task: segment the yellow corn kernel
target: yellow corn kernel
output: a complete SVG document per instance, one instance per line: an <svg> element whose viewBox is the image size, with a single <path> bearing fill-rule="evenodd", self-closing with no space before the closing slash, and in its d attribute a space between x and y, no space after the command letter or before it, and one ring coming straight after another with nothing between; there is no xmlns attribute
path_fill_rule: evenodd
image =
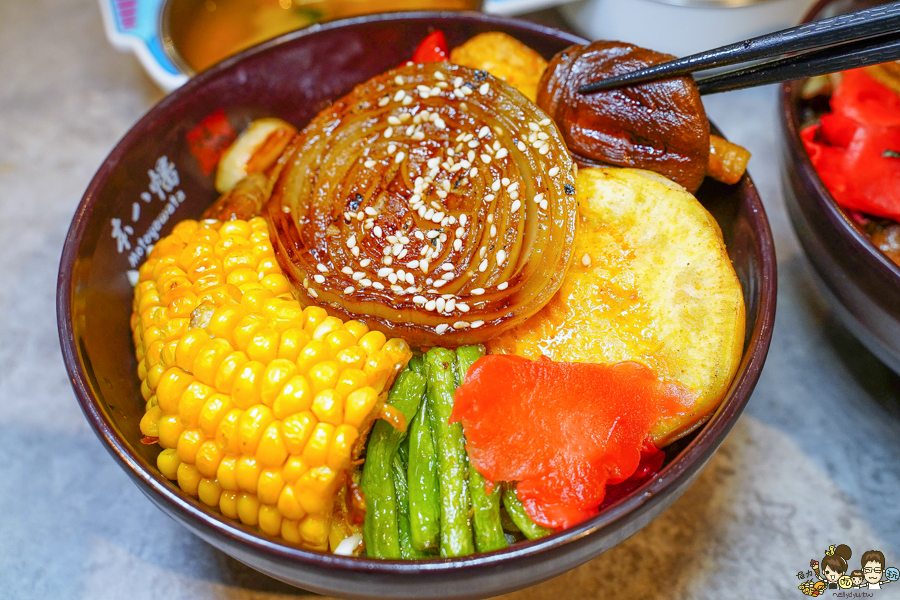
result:
<svg viewBox="0 0 900 600"><path fill-rule="evenodd" d="M282 515L275 506L262 504L259 509L258 515L259 527L263 532L271 536L277 536L281 531Z"/></svg>
<svg viewBox="0 0 900 600"><path fill-rule="evenodd" d="M367 355L362 349L356 346L340 350L334 358L343 369L356 369L360 370L364 367Z"/></svg>
<svg viewBox="0 0 900 600"><path fill-rule="evenodd" d="M313 399L313 393L305 377L301 375L296 375L289 380L282 388L279 394L273 402L273 412L276 418L281 419L293 414L307 410L311 407Z"/></svg>
<svg viewBox="0 0 900 600"><path fill-rule="evenodd" d="M194 263L200 259L207 258L214 255L214 250L212 245L204 242L195 243L189 242L179 255L176 263L178 267L185 270L189 270Z"/></svg>
<svg viewBox="0 0 900 600"><path fill-rule="evenodd" d="M200 223L200 227L192 233L190 241L194 243L206 243L212 246L218 241L219 237L218 230L218 224L204 221Z"/></svg>
<svg viewBox="0 0 900 600"><path fill-rule="evenodd" d="M190 428L197 427L199 422L199 416L206 402L206 400L213 392L212 388L197 381L193 381L187 388L182 395L179 404L178 413L184 426Z"/></svg>
<svg viewBox="0 0 900 600"><path fill-rule="evenodd" d="M228 491L223 491L220 497L219 504L220 510L224 516L233 519L238 519L238 493L230 490Z"/></svg>
<svg viewBox="0 0 900 600"><path fill-rule="evenodd" d="M258 273L263 276L274 274L282 274L281 268L276 258L271 255L266 255L268 256L261 257L256 267Z"/></svg>
<svg viewBox="0 0 900 600"><path fill-rule="evenodd" d="M315 396L311 410L320 422L331 424L337 426L342 423L343 411L343 397L333 389L324 389Z"/></svg>
<svg viewBox="0 0 900 600"><path fill-rule="evenodd" d="M368 377L369 383L377 392L383 391L388 381L392 380L398 365L384 350L379 350L369 354L368 358L364 367L364 371Z"/></svg>
<svg viewBox="0 0 900 600"><path fill-rule="evenodd" d="M170 367L163 375L156 390L156 394L158 398L159 405L166 414L177 414L178 410L178 404L183 393L194 380L193 376L177 367Z"/></svg>
<svg viewBox="0 0 900 600"><path fill-rule="evenodd" d="M309 343L310 339L309 335L301 328L293 327L282 331L277 354L278 358L287 360L292 362L296 362L297 358L304 347Z"/></svg>
<svg viewBox="0 0 900 600"><path fill-rule="evenodd" d="M235 269L244 268L252 269L255 265L251 250L244 248L239 248L229 253L222 261L222 263L226 273L232 273Z"/></svg>
<svg viewBox="0 0 900 600"><path fill-rule="evenodd" d="M217 444L229 455L235 455L239 454L240 450L238 430L238 425L244 411L241 409L233 409L224 415L216 431L215 439Z"/></svg>
<svg viewBox="0 0 900 600"><path fill-rule="evenodd" d="M262 469L258 461L254 457L242 456L237 459L235 470L238 486L244 491L252 494L256 494L259 477Z"/></svg>
<svg viewBox="0 0 900 600"><path fill-rule="evenodd" d="M209 386L215 385L215 377L218 370L224 360L233 350L229 343L225 339L216 338L206 342L197 354L191 367L190 370L199 381Z"/></svg>
<svg viewBox="0 0 900 600"><path fill-rule="evenodd" d="M258 276L253 269L245 267L236 268L227 275L226 281L231 284L239 287L247 283L254 283L258 282Z"/></svg>
<svg viewBox="0 0 900 600"><path fill-rule="evenodd" d="M158 438L160 446L168 449L172 449L176 448L180 436L184 429L179 417L176 415L165 415L160 418L158 426L159 432Z"/></svg>
<svg viewBox="0 0 900 600"><path fill-rule="evenodd" d="M184 492L192 496L197 496L199 484L202 478L198 470L194 465L183 462L177 467L176 478L179 486Z"/></svg>
<svg viewBox="0 0 900 600"><path fill-rule="evenodd" d="M146 359L148 370L153 368L159 365L161 361L161 354L164 344L161 340L157 340L146 347L145 359Z"/></svg>
<svg viewBox="0 0 900 600"><path fill-rule="evenodd" d="M143 338L143 343L145 347L150 345L159 340L164 341L164 332L158 327L154 326L150 326L144 330L142 338Z"/></svg>
<svg viewBox="0 0 900 600"><path fill-rule="evenodd" d="M284 478L286 484L294 484L298 480L300 476L308 470L308 468L299 456L289 456L282 467L280 472Z"/></svg>
<svg viewBox="0 0 900 600"><path fill-rule="evenodd" d="M140 422L140 430L143 435L149 437L159 437L159 421L163 413L161 409L157 406L147 410L142 418Z"/></svg>
<svg viewBox="0 0 900 600"><path fill-rule="evenodd" d="M235 345L232 333L235 328L238 324L247 314L247 309L241 305L236 303L224 303L218 308L210 319L209 323L206 328L207 332L214 337L225 339L234 347Z"/></svg>
<svg viewBox="0 0 900 600"><path fill-rule="evenodd" d="M297 369L295 364L285 359L273 359L267 362L263 361L267 366L262 379L260 390L260 397L264 405L272 407L288 381L296 375Z"/></svg>
<svg viewBox="0 0 900 600"><path fill-rule="evenodd" d="M282 520L281 535L284 540L290 543L296 544L300 544L302 541L299 534L298 525L298 521L285 518Z"/></svg>
<svg viewBox="0 0 900 600"><path fill-rule="evenodd" d="M367 386L353 392L346 398L344 412L344 423L354 427L359 428L374 408L377 401L378 396L374 388Z"/></svg>
<svg viewBox="0 0 900 600"><path fill-rule="evenodd" d="M165 343L161 356L161 363L167 368L175 365L175 354L179 340L172 340Z"/></svg>
<svg viewBox="0 0 900 600"><path fill-rule="evenodd" d="M203 302L199 299L204 296L204 301L210 301L206 295L209 291L226 284L225 278L221 273L215 272L208 272L195 279L191 289L198 297L198 305ZM212 303L217 307L222 303Z"/></svg>
<svg viewBox="0 0 900 600"><path fill-rule="evenodd" d="M306 373L315 365L330 358L329 348L324 342L312 340L302 349L296 360L298 368L301 373Z"/></svg>
<svg viewBox="0 0 900 600"><path fill-rule="evenodd" d="M234 386L234 382L249 360L243 352L235 351L226 356L216 372L214 383L215 387L219 392L230 394Z"/></svg>
<svg viewBox="0 0 900 600"><path fill-rule="evenodd" d="M250 313L240 320L234 328L232 334L235 343L235 347L240 350L245 351L250 342L255 335L257 330L268 326L268 320L264 315Z"/></svg>
<svg viewBox="0 0 900 600"><path fill-rule="evenodd" d="M339 472L348 469L350 465L353 446L359 435L358 429L349 425L342 425L336 428L333 439L328 451L328 455L326 461L326 465L334 471Z"/></svg>
<svg viewBox="0 0 900 600"><path fill-rule="evenodd" d="M353 335L355 342L357 342L365 335L369 332L369 328L365 324L355 320L344 322L344 329Z"/></svg>
<svg viewBox="0 0 900 600"><path fill-rule="evenodd" d="M185 429L181 434L178 439L176 448L179 456L183 463L194 464L199 450L202 445L206 440L205 436L197 429Z"/></svg>
<svg viewBox="0 0 900 600"><path fill-rule="evenodd" d="M266 428L274 419L271 409L261 404L255 405L245 410L238 424L238 431L239 449L240 453L246 456L251 456L255 454L260 441Z"/></svg>
<svg viewBox="0 0 900 600"><path fill-rule="evenodd" d="M379 331L371 331L366 334L359 340L358 344L366 353L370 354L380 350L386 341L386 336Z"/></svg>
<svg viewBox="0 0 900 600"><path fill-rule="evenodd" d="M195 464L198 470L204 477L211 478L215 478L220 464L225 455L224 450L212 439L206 439L199 448L195 456Z"/></svg>
<svg viewBox="0 0 900 600"><path fill-rule="evenodd" d="M273 293L264 288L261 288L245 292L240 303L253 313L258 314L264 314L264 308L268 301L273 298Z"/></svg>
<svg viewBox="0 0 900 600"><path fill-rule="evenodd" d="M215 437L217 429L224 416L233 408L230 396L218 393L212 395L208 398L201 411L198 420L198 424L202 432L209 437Z"/></svg>
<svg viewBox="0 0 900 600"><path fill-rule="evenodd" d="M153 396L153 390L149 386L148 382L145 379L141 384L141 394L145 401L149 401L149 398Z"/></svg>
<svg viewBox="0 0 900 600"><path fill-rule="evenodd" d="M318 423L314 415L308 411L303 411L292 415L284 419L282 426L282 436L289 453L292 455L297 455L301 454L312 436L315 429Z"/></svg>
<svg viewBox="0 0 900 600"><path fill-rule="evenodd" d="M314 393L318 393L324 390L332 389L336 386L340 372L340 365L335 361L324 361L312 366L309 370L309 383Z"/></svg>
<svg viewBox="0 0 900 600"><path fill-rule="evenodd" d="M276 505L283 489L286 483L283 475L280 469L262 469L257 486L257 494L260 500L263 504Z"/></svg>
<svg viewBox="0 0 900 600"><path fill-rule="evenodd" d="M188 318L191 313L199 304L198 296L189 288L179 288L177 296L166 294L162 299L167 308L167 316L171 319ZM187 281L188 285L191 282Z"/></svg>
<svg viewBox="0 0 900 600"><path fill-rule="evenodd" d="M251 360L255 360L265 364L267 364L276 359L280 335L274 329L270 327L258 329L256 334L247 346L246 353Z"/></svg>
<svg viewBox="0 0 900 600"><path fill-rule="evenodd" d="M228 237L235 238L248 238L252 233L252 229L247 221L238 220L224 222L220 227L219 232L220 238L225 239Z"/></svg>
<svg viewBox="0 0 900 600"><path fill-rule="evenodd" d="M246 408L260 403L260 391L263 373L265 369L265 365L257 361L250 361L245 363L235 378L233 386L231 390L232 399L235 405L240 408Z"/></svg>
<svg viewBox="0 0 900 600"><path fill-rule="evenodd" d="M330 316L325 318L322 322L318 324L312 334L312 339L319 341L323 341L328 335L342 328L343 323L339 318Z"/></svg>
<svg viewBox="0 0 900 600"><path fill-rule="evenodd" d="M306 515L306 511L301 506L297 497L297 493L294 487L290 485L286 485L282 490L278 498L277 506L286 519L298 520L302 518Z"/></svg>
<svg viewBox="0 0 900 600"><path fill-rule="evenodd" d="M221 460L216 473L216 477L223 490L234 492L241 490L237 480L237 472L236 468L237 462L237 457L227 456Z"/></svg>
<svg viewBox="0 0 900 600"><path fill-rule="evenodd" d="M312 335L316 328L328 316L326 309L316 306L309 306L304 309L304 329L308 334Z"/></svg>
<svg viewBox="0 0 900 600"><path fill-rule="evenodd" d="M223 490L220 484L214 479L205 477L200 480L198 488L198 496L201 502L211 507L215 507L219 505L221 495Z"/></svg>
<svg viewBox="0 0 900 600"><path fill-rule="evenodd" d="M218 273L211 273L210 276L214 276L220 283L214 287L210 287L206 289L199 295L198 300L201 304L208 301L218 308L222 308L230 305L239 303L242 298L242 294L238 287L229 284L224 280L224 276ZM208 329L211 335L217 335L217 331L230 330L234 325L244 315L239 310L236 315L233 311L223 311L220 315L216 326L211 330ZM199 283L199 278L195 285Z"/></svg>
<svg viewBox="0 0 900 600"><path fill-rule="evenodd" d="M317 467L325 464L329 445L333 436L335 426L327 423L318 423L314 429L310 438L303 450L302 457L305 463L311 467Z"/></svg>
<svg viewBox="0 0 900 600"><path fill-rule="evenodd" d="M281 434L281 424L278 420L269 424L263 433L256 450L256 455L262 465L272 467L277 467L282 465L289 455L283 438Z"/></svg>
<svg viewBox="0 0 900 600"><path fill-rule="evenodd" d="M175 480L177 477L177 471L181 462L174 448L169 448L160 452L157 458L157 467L163 476L171 480Z"/></svg>
<svg viewBox="0 0 900 600"><path fill-rule="evenodd" d="M298 525L298 531L303 542L320 551L327 551L328 536L330 528L331 515L307 515Z"/></svg>
<svg viewBox="0 0 900 600"><path fill-rule="evenodd" d="M337 474L325 465L308 470L294 486L298 501L303 509L309 514L330 514L334 499L333 495L336 487L337 479Z"/></svg>
<svg viewBox="0 0 900 600"><path fill-rule="evenodd" d="M362 370L350 368L344 370L340 375L334 390L343 398L346 398L349 394L358 389L365 386L368 382L368 377Z"/></svg>
<svg viewBox="0 0 900 600"><path fill-rule="evenodd" d="M290 283L284 275L279 273L273 273L264 276L259 282L259 283L274 294L279 296L290 292L291 288Z"/></svg>
<svg viewBox="0 0 900 600"><path fill-rule="evenodd" d="M237 505L238 517L243 524L250 526L256 526L259 522L259 513L260 505L259 501L255 495L246 493L238 494L237 501Z"/></svg>
<svg viewBox="0 0 900 600"><path fill-rule="evenodd" d="M324 337L324 340L329 348L330 354L335 357L339 352L347 348L353 347L356 343L356 340L353 334L345 329L337 329Z"/></svg>

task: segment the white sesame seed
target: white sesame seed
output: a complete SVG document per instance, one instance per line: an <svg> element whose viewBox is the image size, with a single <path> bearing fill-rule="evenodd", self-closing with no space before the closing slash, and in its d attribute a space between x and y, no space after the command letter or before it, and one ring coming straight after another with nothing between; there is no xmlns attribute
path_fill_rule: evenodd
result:
<svg viewBox="0 0 900 600"><path fill-rule="evenodd" d="M455 278L455 274L451 272L450 272L443 274L441 277L441 279L449 281Z"/></svg>
<svg viewBox="0 0 900 600"><path fill-rule="evenodd" d="M381 238L383 233L382 228L379 226L375 226L373 230L373 233L377 236L375 237Z"/></svg>
<svg viewBox="0 0 900 600"><path fill-rule="evenodd" d="M392 263L393 258L391 256L387 256L382 260L383 264L387 265L391 265Z"/></svg>
<svg viewBox="0 0 900 600"><path fill-rule="evenodd" d="M384 289L384 285L379 282L373 282L372 285L372 287L378 290L382 290Z"/></svg>
<svg viewBox="0 0 900 600"><path fill-rule="evenodd" d="M359 281L365 277L365 273L360 271L355 271L357 272L354 272L352 277L355 281Z"/></svg>
<svg viewBox="0 0 900 600"><path fill-rule="evenodd" d="M471 327L473 328L477 328L483 325L484 323L484 321L479 320L471 322Z"/></svg>
<svg viewBox="0 0 900 600"><path fill-rule="evenodd" d="M552 177L556 176L559 172L559 167L554 166L548 171L548 175Z"/></svg>
<svg viewBox="0 0 900 600"><path fill-rule="evenodd" d="M453 244L454 250L458 251L461 250L462 244L462 240L460 239L456 239Z"/></svg>
<svg viewBox="0 0 900 600"><path fill-rule="evenodd" d="M548 208L548 202L547 200L543 200L540 202L540 206L543 210L547 210Z"/></svg>
<svg viewBox="0 0 900 600"><path fill-rule="evenodd" d="M406 264L407 268L414 269L418 268L419 264L419 260L414 260Z"/></svg>
<svg viewBox="0 0 900 600"><path fill-rule="evenodd" d="M496 158L499 159L506 158L504 157L508 156L508 152L506 148L502 148L497 151Z"/></svg>
<svg viewBox="0 0 900 600"><path fill-rule="evenodd" d="M309 289L308 292L311 297L316 298L318 297L318 293L314 290L313 289Z"/></svg>
<svg viewBox="0 0 900 600"><path fill-rule="evenodd" d="M434 300L428 300L425 305L425 309L429 311L431 311L435 310L436 306L436 301Z"/></svg>
<svg viewBox="0 0 900 600"><path fill-rule="evenodd" d="M545 126L550 125L552 121L551 120L550 118L545 118L539 122L540 127L541 126Z"/></svg>
<svg viewBox="0 0 900 600"><path fill-rule="evenodd" d="M407 136L411 136L412 134L416 129L416 125L412 125L408 126L405 131L405 135Z"/></svg>
<svg viewBox="0 0 900 600"><path fill-rule="evenodd" d="M446 299L445 308L445 312L449 312L448 313L453 311L455 307L456 300L451 296L450 298L444 298Z"/></svg>
<svg viewBox="0 0 900 600"><path fill-rule="evenodd" d="M391 284L395 284L397 283L399 278L398 277L395 273L390 273L387 277L387 278Z"/></svg>
<svg viewBox="0 0 900 600"><path fill-rule="evenodd" d="M501 186L501 183L498 179L496 182L495 180L491 186L491 190L495 192L499 191Z"/></svg>
<svg viewBox="0 0 900 600"><path fill-rule="evenodd" d="M376 163L375 161L370 159L370 160L365 161L364 165L366 168L370 168L374 167Z"/></svg>
<svg viewBox="0 0 900 600"><path fill-rule="evenodd" d="M405 79L400 75L397 75L394 79L394 80L397 85L402 85L405 83Z"/></svg>
<svg viewBox="0 0 900 600"><path fill-rule="evenodd" d="M444 312L444 311L446 304L446 300L443 298L438 298L436 301L436 308L438 312Z"/></svg>
<svg viewBox="0 0 900 600"><path fill-rule="evenodd" d="M456 77L453 82L454 87L458 87L462 86L464 82L463 78L459 77Z"/></svg>
<svg viewBox="0 0 900 600"><path fill-rule="evenodd" d="M489 84L486 82L479 87L479 93L483 95L487 94L489 90Z"/></svg>
<svg viewBox="0 0 900 600"><path fill-rule="evenodd" d="M521 141L518 141L517 146L517 147L521 152L525 152L527 149L526 145Z"/></svg>
<svg viewBox="0 0 900 600"><path fill-rule="evenodd" d="M491 158L489 155L485 154L481 154L480 159L486 164L490 163L492 159Z"/></svg>
<svg viewBox="0 0 900 600"><path fill-rule="evenodd" d="M393 270L389 267L384 267L380 269L379 269L377 273L378 277L379 277L383 278L388 276Z"/></svg>
<svg viewBox="0 0 900 600"><path fill-rule="evenodd" d="M473 295L483 295L485 290L482 288L477 288L470 291L472 292L469 292Z"/></svg>
<svg viewBox="0 0 900 600"><path fill-rule="evenodd" d="M427 302L426 298L420 295L416 295L418 296L414 296L412 300L415 304L419 305L423 305Z"/></svg>
<svg viewBox="0 0 900 600"><path fill-rule="evenodd" d="M356 244L355 234L349 237L346 242L347 247L352 249Z"/></svg>
<svg viewBox="0 0 900 600"><path fill-rule="evenodd" d="M515 200L519 197L519 195L517 191L514 190L509 193L509 195L510 199Z"/></svg>
<svg viewBox="0 0 900 600"><path fill-rule="evenodd" d="M440 280L433 282L433 288L439 288L448 283L450 283L448 281L444 280Z"/></svg>
<svg viewBox="0 0 900 600"><path fill-rule="evenodd" d="M494 217L494 215L493 214L489 214L487 218L487 223L493 223Z"/></svg>
<svg viewBox="0 0 900 600"><path fill-rule="evenodd" d="M371 216L375 216L379 213L372 207L366 207L364 211L367 215Z"/></svg>
<svg viewBox="0 0 900 600"><path fill-rule="evenodd" d="M490 128L486 126L484 126L479 130L478 134L478 138L483 138L490 134Z"/></svg>
<svg viewBox="0 0 900 600"><path fill-rule="evenodd" d="M346 266L341 269L342 273L349 275L351 275L353 274L353 270L349 267Z"/></svg>
<svg viewBox="0 0 900 600"><path fill-rule="evenodd" d="M541 140L545 140L543 141L549 140L549 135L543 132L539 132L541 133L538 133L538 139Z"/></svg>
<svg viewBox="0 0 900 600"><path fill-rule="evenodd" d="M496 237L497 231L497 229L495 225L491 225L490 233L490 237Z"/></svg>
<svg viewBox="0 0 900 600"><path fill-rule="evenodd" d="M429 263L425 260L420 260L420 268L423 272L427 272L428 270Z"/></svg>
<svg viewBox="0 0 900 600"><path fill-rule="evenodd" d="M368 259L368 258L361 261L360 262L360 266L364 268L369 266L371 263L371 259Z"/></svg>
<svg viewBox="0 0 900 600"><path fill-rule="evenodd" d="M387 150L388 154L392 154L397 150L397 146L392 143L388 145Z"/></svg>
<svg viewBox="0 0 900 600"><path fill-rule="evenodd" d="M438 334L440 334L446 331L449 327L449 325L448 325L444 323L437 325L435 329Z"/></svg>
<svg viewBox="0 0 900 600"><path fill-rule="evenodd" d="M415 283L414 277L413 277L412 273L406 273L406 277L405 278L406 282L412 285Z"/></svg>
<svg viewBox="0 0 900 600"><path fill-rule="evenodd" d="M391 138L393 134L393 127L389 127L385 130L384 134L384 138ZM389 119L395 119L394 117L390 117ZM397 119L398 125L399 123L399 119Z"/></svg>
<svg viewBox="0 0 900 600"><path fill-rule="evenodd" d="M439 117L435 118L437 119L433 119L434 124L436 128L441 129L441 130L446 128L446 125L444 121Z"/></svg>
<svg viewBox="0 0 900 600"><path fill-rule="evenodd" d="M392 247L392 252L394 256L398 256L403 250L403 245L398 243L399 244L394 244Z"/></svg>
<svg viewBox="0 0 900 600"><path fill-rule="evenodd" d="M321 284L325 282L325 278L323 275L319 274L314 274L313 278L317 283Z"/></svg>
<svg viewBox="0 0 900 600"><path fill-rule="evenodd" d="M589 267L591 264L591 258L589 254L585 253L582 258L582 263L585 267Z"/></svg>
<svg viewBox="0 0 900 600"><path fill-rule="evenodd" d="M498 265L500 265L504 263L506 259L506 252L502 249L497 252L496 256Z"/></svg>
<svg viewBox="0 0 900 600"><path fill-rule="evenodd" d="M324 264L318 262L317 266L317 270L321 272L322 273L328 273L328 269L327 268Z"/></svg>
<svg viewBox="0 0 900 600"><path fill-rule="evenodd" d="M388 123L392 125L399 125L401 124L400 119L395 116L392 115L387 118Z"/></svg>
<svg viewBox="0 0 900 600"><path fill-rule="evenodd" d="M538 132L540 128L538 124L533 122L531 123L529 123L529 127L532 131L537 132Z"/></svg>
<svg viewBox="0 0 900 600"><path fill-rule="evenodd" d="M378 106L381 107L385 106L390 100L389 96L385 96L378 101Z"/></svg>
<svg viewBox="0 0 900 600"><path fill-rule="evenodd" d="M443 199L447 197L448 193L446 191L442 190L436 190L436 194L437 194L439 198ZM430 220L433 217L429 217Z"/></svg>
<svg viewBox="0 0 900 600"><path fill-rule="evenodd" d="M445 78L444 74L440 71L436 71L434 74L435 78L441 81L443 81L446 79Z"/></svg>
<svg viewBox="0 0 900 600"><path fill-rule="evenodd" d="M371 286L373 282L367 278L365 279L360 280L360 284L365 287L369 287Z"/></svg>
<svg viewBox="0 0 900 600"><path fill-rule="evenodd" d="M405 157L405 153L401 151L402 152L398 152L395 158L395 163L400 163Z"/></svg>
<svg viewBox="0 0 900 600"><path fill-rule="evenodd" d="M441 233L437 230L429 230L426 234L426 235L429 239L433 239L437 237Z"/></svg>
<svg viewBox="0 0 900 600"><path fill-rule="evenodd" d="M425 137L425 133L421 131L417 131L411 136L413 140L418 141L422 141Z"/></svg>
<svg viewBox="0 0 900 600"><path fill-rule="evenodd" d="M392 285L391 287L392 291L393 291L398 294L403 294L404 290L401 286L397 285Z"/></svg>
<svg viewBox="0 0 900 600"><path fill-rule="evenodd" d="M478 268L479 272L483 272L487 269L488 265L488 261L485 259L484 261L483 259Z"/></svg>
<svg viewBox="0 0 900 600"><path fill-rule="evenodd" d="M507 289L508 285L509 285L508 282L504 282L500 284L496 287L500 290L504 290Z"/></svg>
<svg viewBox="0 0 900 600"><path fill-rule="evenodd" d="M518 211L521 206L521 202L518 200L516 200L512 203L511 208L511 212L515 212Z"/></svg>
<svg viewBox="0 0 900 600"><path fill-rule="evenodd" d="M467 313L470 309L468 305L463 302L459 302L456 304L456 308L462 312Z"/></svg>
<svg viewBox="0 0 900 600"><path fill-rule="evenodd" d="M362 211L360 211L356 213L355 218L361 221L362 220L364 219L364 212Z"/></svg>
<svg viewBox="0 0 900 600"><path fill-rule="evenodd" d="M464 92L462 92L460 88L459 89L458 87L453 90L453 94L459 99L463 99L465 96Z"/></svg>
<svg viewBox="0 0 900 600"><path fill-rule="evenodd" d="M353 286L349 286L343 289L345 294L351 294L355 292L355 288L351 287Z"/></svg>
<svg viewBox="0 0 900 600"><path fill-rule="evenodd" d="M418 240L423 241L424 239L424 235L420 230L416 230L414 233L414 235Z"/></svg>
<svg viewBox="0 0 900 600"><path fill-rule="evenodd" d="M539 148L538 152L542 155L546 155L549 151L550 147L548 143L544 143L544 145Z"/></svg>
<svg viewBox="0 0 900 600"><path fill-rule="evenodd" d="M406 96L406 92L403 90L398 90L394 96L393 99L395 102L403 100Z"/></svg>

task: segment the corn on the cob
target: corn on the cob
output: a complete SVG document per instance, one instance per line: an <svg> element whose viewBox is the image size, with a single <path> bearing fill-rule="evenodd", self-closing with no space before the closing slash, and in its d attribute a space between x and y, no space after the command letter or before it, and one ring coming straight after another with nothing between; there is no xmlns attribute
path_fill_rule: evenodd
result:
<svg viewBox="0 0 900 600"><path fill-rule="evenodd" d="M346 520L346 503L334 499L347 497L351 461L384 400L384 393L411 356L409 346L402 339L390 339L356 321L343 322L315 306L303 307L290 296L290 287L275 258L263 218L246 221L184 221L156 245L140 269L131 322L146 413L140 423L141 432L163 448L156 462L161 473L204 503L267 534L313 549L324 550L355 530Z"/></svg>

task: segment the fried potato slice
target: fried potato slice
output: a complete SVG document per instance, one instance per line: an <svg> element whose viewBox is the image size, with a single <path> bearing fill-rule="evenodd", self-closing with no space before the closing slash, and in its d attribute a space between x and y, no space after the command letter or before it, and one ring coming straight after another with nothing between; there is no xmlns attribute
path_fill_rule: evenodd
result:
<svg viewBox="0 0 900 600"><path fill-rule="evenodd" d="M535 51L515 38L500 32L487 32L475 36L451 51L450 62L471 68L484 70L501 79L519 91L533 102L536 101L538 83L548 63Z"/></svg>
<svg viewBox="0 0 900 600"><path fill-rule="evenodd" d="M575 243L575 259L560 289L547 306L529 320L487 344L492 353L513 353L535 359L543 355L558 361L611 363L635 360L655 370L662 380L676 381L696 393L696 401L687 415L661 422L651 431L652 441L660 447L692 431L707 418L723 398L742 358L745 319L742 291L715 220L695 198L678 185L655 173L633 169L580 169L577 184L580 218Z"/></svg>

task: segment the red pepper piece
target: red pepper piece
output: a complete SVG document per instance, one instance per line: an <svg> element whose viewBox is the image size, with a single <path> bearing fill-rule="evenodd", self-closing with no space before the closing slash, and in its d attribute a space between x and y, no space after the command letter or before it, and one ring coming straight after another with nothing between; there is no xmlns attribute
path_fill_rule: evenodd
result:
<svg viewBox="0 0 900 600"><path fill-rule="evenodd" d="M444 35L442 31L436 30L424 38L413 54L412 58L412 62L416 63L439 62L447 61L449 56L448 46Z"/></svg>
<svg viewBox="0 0 900 600"><path fill-rule="evenodd" d="M863 68L843 72L841 80L833 93L831 100L832 112L851 118L859 123L867 125L894 127L900 126L900 96L896 92L874 79Z"/></svg>
<svg viewBox="0 0 900 600"><path fill-rule="evenodd" d="M609 365L529 360L514 356L495 355L479 359L468 372L464 384L457 389L451 422L462 421L470 460L477 470L490 481L518 481L518 494L531 518L539 524L558 529L569 527L596 514L605 494L607 483L627 483L639 468L645 441L650 430L660 419L686 413L694 401L692 393L676 384L660 382L653 371L636 363ZM644 476L659 465L649 461Z"/></svg>

